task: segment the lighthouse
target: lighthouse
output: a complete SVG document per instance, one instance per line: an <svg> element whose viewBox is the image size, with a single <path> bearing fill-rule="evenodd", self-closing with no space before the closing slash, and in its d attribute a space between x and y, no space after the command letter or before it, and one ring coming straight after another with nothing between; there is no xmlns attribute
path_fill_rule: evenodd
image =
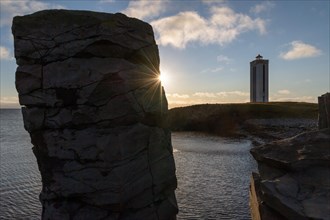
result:
<svg viewBox="0 0 330 220"><path fill-rule="evenodd" d="M259 53L256 57L256 59L250 62L250 102L268 102L269 100L269 73L268 69L269 65L269 60L265 60Z"/></svg>

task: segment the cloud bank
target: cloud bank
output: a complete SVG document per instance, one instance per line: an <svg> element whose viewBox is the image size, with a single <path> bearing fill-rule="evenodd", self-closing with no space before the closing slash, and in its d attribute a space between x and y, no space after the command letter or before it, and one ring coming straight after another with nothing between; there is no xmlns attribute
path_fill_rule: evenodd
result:
<svg viewBox="0 0 330 220"><path fill-rule="evenodd" d="M166 10L166 6L168 2L167 0L158 1L140 0L136 0L134 1L130 1L128 7L123 11L122 12L128 16L137 18L143 20L143 19L154 18L158 16Z"/></svg>
<svg viewBox="0 0 330 220"><path fill-rule="evenodd" d="M24 0L26 1L18 0L1 0L0 3L1 13L0 26L3 27L1 26L11 25L13 17L19 15L23 15L32 13L40 10L51 9L61 9L66 8L63 6L58 4L48 3L40 1L34 0Z"/></svg>
<svg viewBox="0 0 330 220"><path fill-rule="evenodd" d="M235 90L237 91L231 91L209 92L196 92L192 94L177 94L179 93L170 94L168 93L166 94L169 105L170 108L182 106L195 105L195 104L216 103L241 103L248 102L249 100L249 93L247 92L241 91Z"/></svg>
<svg viewBox="0 0 330 220"><path fill-rule="evenodd" d="M12 96L8 97L0 97L0 108L19 108L20 106L18 101L18 97L16 96Z"/></svg>
<svg viewBox="0 0 330 220"><path fill-rule="evenodd" d="M201 16L195 11L189 11L181 12L173 16L165 17L151 22L151 24L154 28L157 38L157 43L163 46L167 46L169 45L174 47L184 49L190 42L198 42L205 45L208 44L218 44L222 46L231 42L244 32L253 31L257 31L261 34L266 34L266 21L260 18L254 19L245 14L237 13L230 8L225 6L214 6L210 8L210 17L206 18Z"/></svg>
<svg viewBox="0 0 330 220"><path fill-rule="evenodd" d="M285 90L279 90L278 93L283 95L287 95L291 93L289 90L283 89Z"/></svg>
<svg viewBox="0 0 330 220"><path fill-rule="evenodd" d="M313 103L317 103L317 96L305 96L289 97L279 97L273 96L275 97L270 97L270 101L275 102L304 102Z"/></svg>
<svg viewBox="0 0 330 220"><path fill-rule="evenodd" d="M292 60L299 59L303 58L314 57L318 56L322 54L321 50L311 45L305 43L301 41L293 41L290 43L290 47L289 50L280 54L280 58L284 59L285 60Z"/></svg>
<svg viewBox="0 0 330 220"><path fill-rule="evenodd" d="M190 96L186 94L181 94L175 93L173 94L166 94L167 97L175 98L184 99L188 99Z"/></svg>

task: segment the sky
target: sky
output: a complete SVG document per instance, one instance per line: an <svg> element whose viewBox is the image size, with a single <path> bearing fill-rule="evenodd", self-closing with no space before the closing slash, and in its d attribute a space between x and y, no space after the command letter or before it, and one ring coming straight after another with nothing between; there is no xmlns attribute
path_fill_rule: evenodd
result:
<svg viewBox="0 0 330 220"><path fill-rule="evenodd" d="M269 61L269 101L286 101L317 102L317 96L330 91L329 63L329 13L330 1L326 0L319 1L315 0L262 1L236 0L137 0L133 1L117 0L59 0L0 0L1 15L0 24L0 55L1 87L0 108L14 108L19 107L15 83L15 72L17 67L14 57L13 38L11 32L11 24L13 16L29 14L43 9L60 9L87 10L114 13L120 12L152 24L159 50L161 63L160 70L165 79L163 83L170 108L203 103L240 103L249 101L250 81L250 62L259 54Z"/></svg>

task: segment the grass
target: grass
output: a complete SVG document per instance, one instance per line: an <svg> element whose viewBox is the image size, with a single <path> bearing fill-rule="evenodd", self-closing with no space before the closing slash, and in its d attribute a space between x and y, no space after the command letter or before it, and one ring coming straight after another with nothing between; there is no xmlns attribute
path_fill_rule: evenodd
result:
<svg viewBox="0 0 330 220"><path fill-rule="evenodd" d="M169 110L168 120L170 128L174 131L200 131L225 135L228 135L237 131L244 123L247 119L260 119L283 118L317 119L318 115L318 105L313 103L291 102L271 102L267 103L251 103L229 104L207 104L176 108Z"/></svg>

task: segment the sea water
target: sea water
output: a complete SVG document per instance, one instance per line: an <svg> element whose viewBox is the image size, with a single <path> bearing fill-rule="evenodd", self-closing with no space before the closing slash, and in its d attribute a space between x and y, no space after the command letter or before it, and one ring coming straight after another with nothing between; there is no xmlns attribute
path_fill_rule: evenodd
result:
<svg viewBox="0 0 330 220"><path fill-rule="evenodd" d="M249 184L251 172L256 170L256 163L249 153L251 146L251 141L247 140L236 140L218 137L197 133L172 133L172 141L177 169L178 187L176 193L180 211L177 219L227 219L240 220L251 219L249 205Z"/></svg>
<svg viewBox="0 0 330 220"><path fill-rule="evenodd" d="M24 130L21 111L19 110L0 109L0 142L1 148L0 153L0 219L40 219L41 207L39 200L39 194L41 190L41 180L36 160L33 154L29 134Z"/></svg>
<svg viewBox="0 0 330 220"><path fill-rule="evenodd" d="M241 140L212 136L199 133L176 132L171 135L177 172L178 186L176 193L180 211L177 219L250 219L248 199L249 179L252 171L256 170L256 164L249 153L251 142L245 139ZM24 130L21 112L20 110L14 110L0 109L0 142L1 146L0 165L1 170L0 181L0 219L40 219L41 207L39 200L39 194L41 190L41 180L35 157L32 152L29 134Z"/></svg>

